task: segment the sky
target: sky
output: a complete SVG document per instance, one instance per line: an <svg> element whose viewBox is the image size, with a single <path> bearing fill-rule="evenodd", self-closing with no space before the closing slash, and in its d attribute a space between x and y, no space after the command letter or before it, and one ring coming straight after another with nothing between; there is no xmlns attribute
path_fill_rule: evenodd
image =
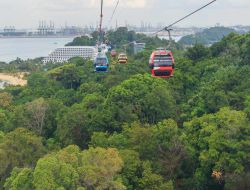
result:
<svg viewBox="0 0 250 190"><path fill-rule="evenodd" d="M14 26L17 28L36 28L40 20L45 20L48 22L51 20L55 22L56 27L64 26L66 25L71 26L73 25L82 27L88 25L96 26L99 20L100 2L102 0L0 0L0 28L4 28L4 26ZM110 24L110 19L117 0L104 0L104 25L109 27L111 26L115 26L116 20L119 26L124 26L126 23L130 25L136 25L140 26L142 21L149 23L154 26L161 24L163 25L167 25L182 17L196 9L211 1L212 0L121 0L114 18ZM193 26L202 27L213 26L219 23L224 26L237 25L250 25L250 0L218 0L207 8L178 24L178 26Z"/></svg>

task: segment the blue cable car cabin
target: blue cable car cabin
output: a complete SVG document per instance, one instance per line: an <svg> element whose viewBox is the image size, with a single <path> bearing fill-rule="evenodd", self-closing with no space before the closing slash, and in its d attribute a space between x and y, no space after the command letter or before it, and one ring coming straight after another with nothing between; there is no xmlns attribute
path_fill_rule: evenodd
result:
<svg viewBox="0 0 250 190"><path fill-rule="evenodd" d="M98 54L94 62L95 73L96 72L106 72L108 71L109 63L107 56L104 54Z"/></svg>

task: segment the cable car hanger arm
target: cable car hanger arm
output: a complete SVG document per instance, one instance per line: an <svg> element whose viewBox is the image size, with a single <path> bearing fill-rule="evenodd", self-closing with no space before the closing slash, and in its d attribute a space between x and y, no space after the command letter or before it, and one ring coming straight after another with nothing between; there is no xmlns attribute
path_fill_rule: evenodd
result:
<svg viewBox="0 0 250 190"><path fill-rule="evenodd" d="M116 4L110 19L109 21L109 25L110 25L113 18L118 7L120 0L118 0Z"/></svg>

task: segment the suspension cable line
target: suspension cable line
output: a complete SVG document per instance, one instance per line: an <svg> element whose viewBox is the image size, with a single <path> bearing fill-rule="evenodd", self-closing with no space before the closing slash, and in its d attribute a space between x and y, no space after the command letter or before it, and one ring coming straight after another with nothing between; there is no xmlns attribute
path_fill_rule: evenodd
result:
<svg viewBox="0 0 250 190"><path fill-rule="evenodd" d="M210 2L196 10L187 15L180 19L167 26L160 30L152 34L152 36L153 36L159 33L160 32L164 31L168 31L169 36L170 34L170 29L169 31L170 27L171 27L185 19L198 12L212 4L216 2L218 0L214 0ZM144 39L145 38L145 39L149 37L147 35L146 37L140 39L140 41ZM134 42L130 42L130 43L124 45L126 46ZM171 38L171 37L172 36L168 37Z"/></svg>
<svg viewBox="0 0 250 190"><path fill-rule="evenodd" d="M116 11L119 4L120 0L118 0L116 4L110 19L109 22L110 25L111 23Z"/></svg>
<svg viewBox="0 0 250 190"><path fill-rule="evenodd" d="M203 9L216 2L218 0L214 0L212 1L196 10L187 15L171 24L158 31L153 34L154 35L158 33L163 31L167 31L168 29L174 25L175 25L185 19L189 17Z"/></svg>

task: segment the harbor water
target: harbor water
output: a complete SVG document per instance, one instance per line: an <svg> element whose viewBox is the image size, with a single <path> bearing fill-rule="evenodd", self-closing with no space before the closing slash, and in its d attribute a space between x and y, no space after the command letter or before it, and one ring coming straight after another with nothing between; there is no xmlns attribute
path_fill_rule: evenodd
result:
<svg viewBox="0 0 250 190"><path fill-rule="evenodd" d="M18 57L24 60L29 59L48 56L48 54L55 50L56 48L61 47L70 42L73 40L73 37L69 38L0 38L0 62L9 62L16 59Z"/></svg>

